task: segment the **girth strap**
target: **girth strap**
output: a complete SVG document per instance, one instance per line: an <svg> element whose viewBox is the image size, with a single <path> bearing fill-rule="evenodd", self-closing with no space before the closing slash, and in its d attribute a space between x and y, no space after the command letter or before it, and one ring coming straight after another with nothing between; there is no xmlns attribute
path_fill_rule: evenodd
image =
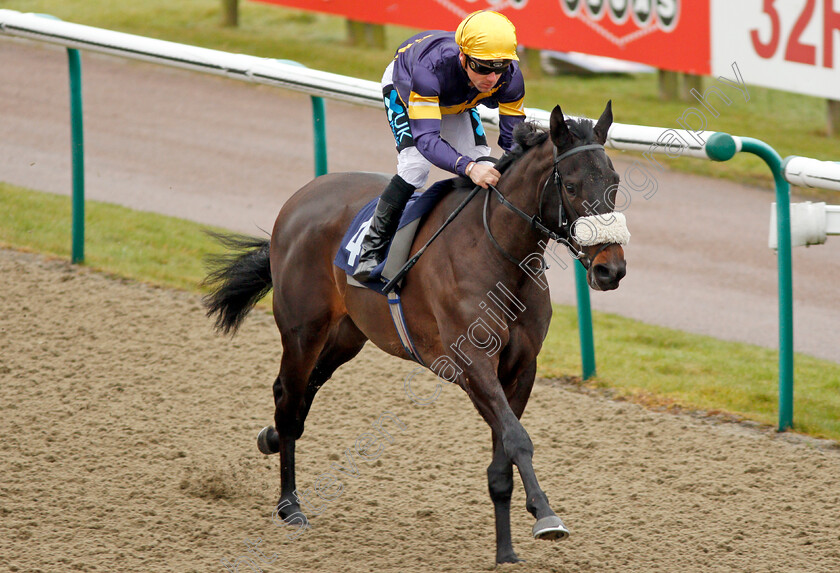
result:
<svg viewBox="0 0 840 573"><path fill-rule="evenodd" d="M411 358L422 366L427 367L416 348L410 335L402 308L401 299L398 293L393 290L387 293L390 313L396 329L398 336L403 347L406 352Z"/></svg>

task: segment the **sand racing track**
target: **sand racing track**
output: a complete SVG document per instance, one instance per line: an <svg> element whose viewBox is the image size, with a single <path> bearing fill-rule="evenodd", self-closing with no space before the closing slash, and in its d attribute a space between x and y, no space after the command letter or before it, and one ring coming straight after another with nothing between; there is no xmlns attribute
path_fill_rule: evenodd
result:
<svg viewBox="0 0 840 573"><path fill-rule="evenodd" d="M247 554L246 538L273 561L260 564L265 572L487 571L493 568L493 518L484 475L490 456L489 431L459 388L447 387L429 407L416 406L402 390L411 365L370 348L340 370L318 395L298 450L298 490L311 489L317 476L346 463L345 451L387 411L404 425L382 418L393 440L375 461L357 461L355 478L342 475L342 492L330 501L311 502L312 528L291 541L292 527L276 527L270 518L279 484L278 457L264 458L255 447L256 432L273 418L271 384L280 360L279 338L270 315L258 309L233 341L214 334L196 296L111 278L40 256L0 250L0 391L3 472L0 482L0 571L223 571L222 563ZM831 572L840 570L840 450L829 444L693 416L659 413L583 392L558 381L538 381L523 421L536 447L535 466L550 500L572 530L570 541L554 543L532 541L520 483L513 494L513 532L517 550L527 563L509 569L524 572L636 571ZM414 387L419 396L432 391L429 382Z"/></svg>

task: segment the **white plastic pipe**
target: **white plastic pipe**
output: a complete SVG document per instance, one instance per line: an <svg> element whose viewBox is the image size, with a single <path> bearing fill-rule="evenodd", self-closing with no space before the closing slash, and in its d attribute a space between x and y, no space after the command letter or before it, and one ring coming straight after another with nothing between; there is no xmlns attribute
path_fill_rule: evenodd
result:
<svg viewBox="0 0 840 573"><path fill-rule="evenodd" d="M317 96L328 97L365 105L383 106L381 89L378 83L306 68L270 59L191 46L65 22L33 14L24 14L16 11L0 9L0 33L55 44L71 48L81 49L218 75L251 82L279 86Z"/></svg>
<svg viewBox="0 0 840 573"><path fill-rule="evenodd" d="M797 186L835 190L840 191L840 163L796 156L792 156L785 159L783 166L785 180Z"/></svg>

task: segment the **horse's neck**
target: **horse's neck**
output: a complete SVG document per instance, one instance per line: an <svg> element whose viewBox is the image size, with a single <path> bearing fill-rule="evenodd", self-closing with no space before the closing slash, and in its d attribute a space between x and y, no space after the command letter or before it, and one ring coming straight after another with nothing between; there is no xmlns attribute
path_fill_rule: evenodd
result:
<svg viewBox="0 0 840 573"><path fill-rule="evenodd" d="M505 172L498 188L501 194L512 204L529 217L539 215L540 209L541 189L550 173L553 159L550 142L530 152L515 163ZM533 230L529 221L501 203L497 197L491 196L491 204L488 217L489 227L496 240L509 254L521 260L533 253L542 254L546 240L540 247L540 240L544 238ZM491 240L485 236L486 241Z"/></svg>
<svg viewBox="0 0 840 573"><path fill-rule="evenodd" d="M539 213L541 196L540 191L551 169L553 158L550 141L530 151L511 166L500 181L499 189L506 199L530 216Z"/></svg>
<svg viewBox="0 0 840 573"><path fill-rule="evenodd" d="M509 200L524 210L525 205L536 212L539 208L540 192L533 192L541 185L551 168L553 160L552 145L550 141L546 141L528 152L512 165L500 182L504 185L504 190L500 189Z"/></svg>

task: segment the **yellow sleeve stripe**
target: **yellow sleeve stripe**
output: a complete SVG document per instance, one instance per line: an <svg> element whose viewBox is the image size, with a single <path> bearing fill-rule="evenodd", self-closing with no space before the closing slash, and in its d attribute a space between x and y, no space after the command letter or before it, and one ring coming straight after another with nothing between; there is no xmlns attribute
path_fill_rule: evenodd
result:
<svg viewBox="0 0 840 573"><path fill-rule="evenodd" d="M421 119L441 119L441 112L439 107L437 106L427 104L417 105L413 105L409 104L408 111L409 118L414 120Z"/></svg>
<svg viewBox="0 0 840 573"><path fill-rule="evenodd" d="M408 114L410 119L441 119L441 111L439 105L439 98L436 96L421 96L414 92L411 92L409 97Z"/></svg>
<svg viewBox="0 0 840 573"><path fill-rule="evenodd" d="M500 115L519 116L525 116L524 107L524 97L519 100L514 102L505 103L499 102L499 111Z"/></svg>
<svg viewBox="0 0 840 573"><path fill-rule="evenodd" d="M439 105L439 98L436 96L422 96L414 92L410 92L409 99L409 105L416 104L428 104Z"/></svg>
<svg viewBox="0 0 840 573"><path fill-rule="evenodd" d="M398 50L397 55L397 56L401 53L407 50L413 46L419 43L432 36L432 34L429 34L402 48ZM395 58L396 60L396 55Z"/></svg>

